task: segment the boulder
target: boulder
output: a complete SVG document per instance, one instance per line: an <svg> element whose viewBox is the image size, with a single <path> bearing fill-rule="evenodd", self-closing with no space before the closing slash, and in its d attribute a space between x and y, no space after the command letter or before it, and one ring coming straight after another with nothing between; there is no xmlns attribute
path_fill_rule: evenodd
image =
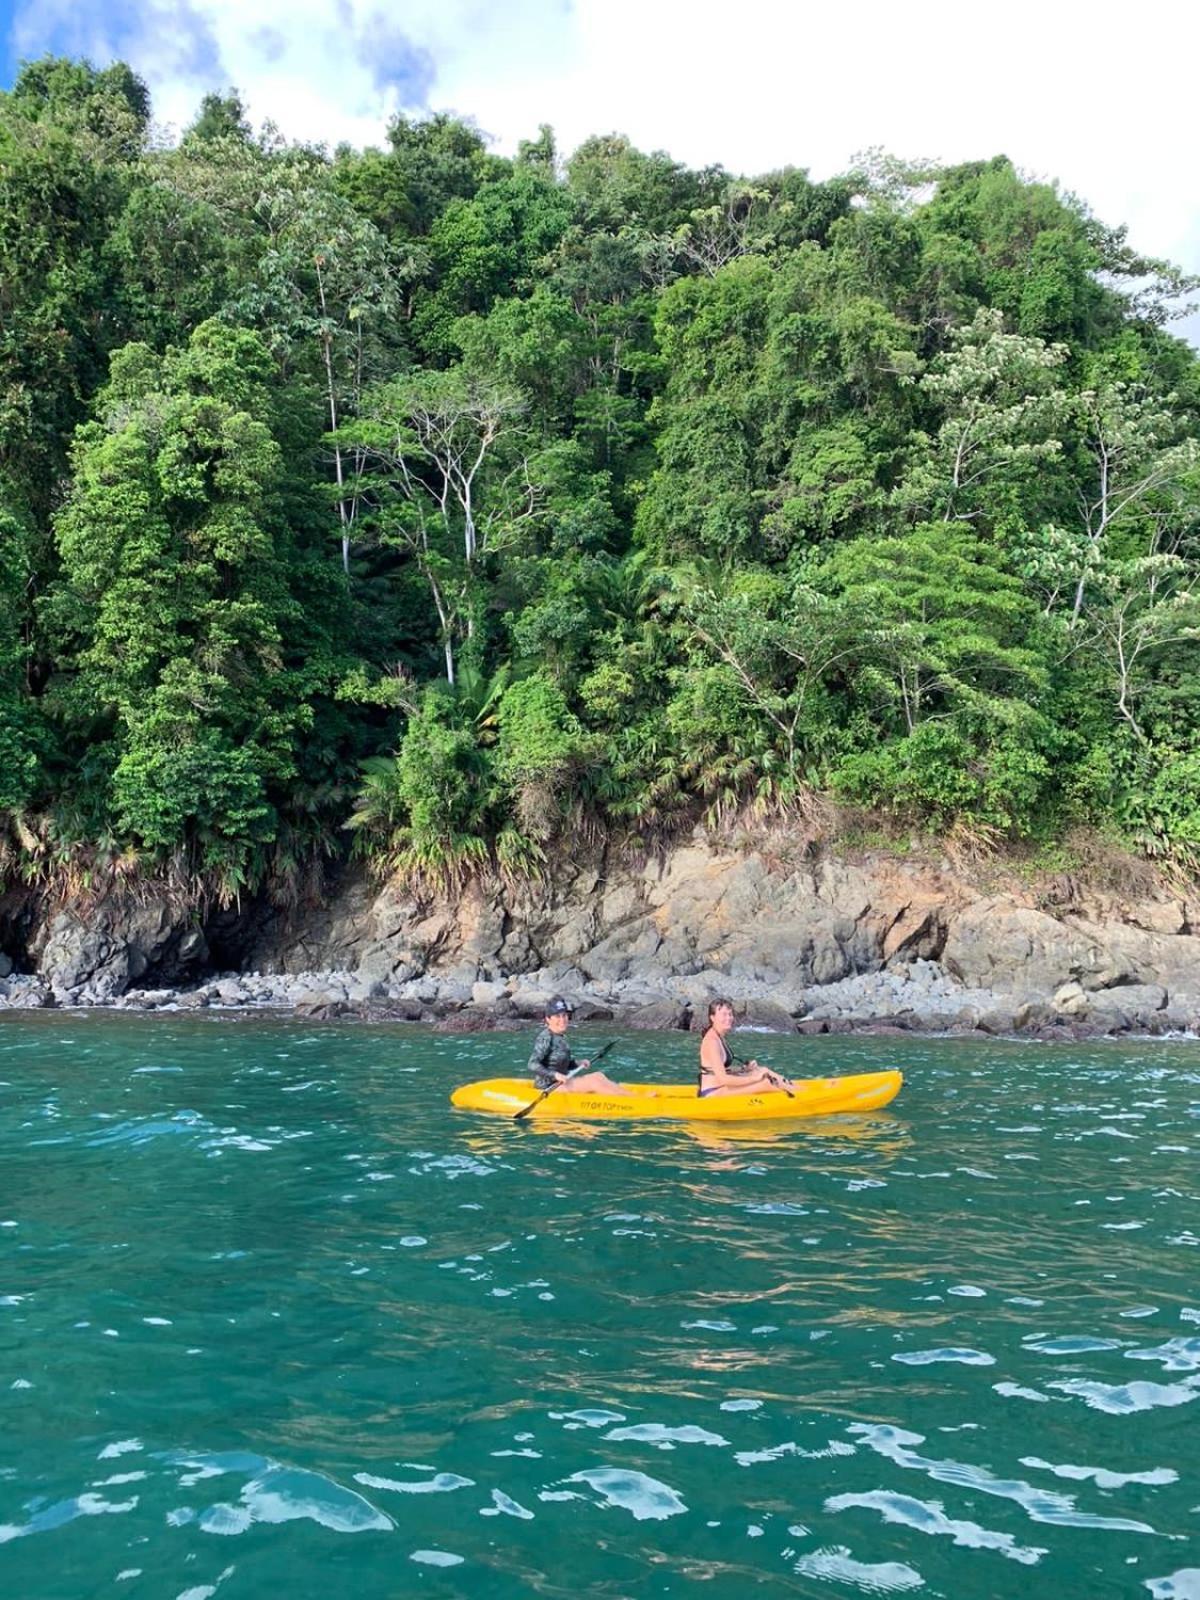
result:
<svg viewBox="0 0 1200 1600"><path fill-rule="evenodd" d="M1094 1004L1089 1006L1085 1019L1087 1027L1096 1032L1106 1034L1122 1033L1130 1030L1132 1023L1130 1015L1121 1007L1115 1004Z"/></svg>
<svg viewBox="0 0 1200 1600"><path fill-rule="evenodd" d="M1016 1031L1015 1015L1012 1007L997 1004L978 1015L975 1025L979 1031L992 1035L1010 1035Z"/></svg>
<svg viewBox="0 0 1200 1600"><path fill-rule="evenodd" d="M1055 1026L1059 1019L1059 1012L1055 1003L1037 999L1022 1001L1014 1010L1012 1018L1015 1030L1019 1032L1041 1031Z"/></svg>
<svg viewBox="0 0 1200 1600"><path fill-rule="evenodd" d="M492 1031L496 1024L495 1020L489 1012L474 1010L461 1010L442 1017L434 1023L434 1031L440 1033L453 1033L460 1034Z"/></svg>
<svg viewBox="0 0 1200 1600"><path fill-rule="evenodd" d="M1167 989L1157 984L1137 984L1123 986L1098 992L1091 997L1093 1006L1101 1008L1114 1007L1126 1014L1136 1026L1143 1026L1167 1005Z"/></svg>
<svg viewBox="0 0 1200 1600"><path fill-rule="evenodd" d="M902 907L882 937L881 954L885 962L920 960L936 960L941 954L946 939L945 902L925 899Z"/></svg>
<svg viewBox="0 0 1200 1600"><path fill-rule="evenodd" d="M1059 986L1055 991L1053 997L1054 1008L1059 1012L1069 1016L1080 1014L1087 1008L1087 995L1081 984L1072 981Z"/></svg>
<svg viewBox="0 0 1200 1600"><path fill-rule="evenodd" d="M1096 988L1116 979L1107 951L1093 938L1040 911L1018 905L1000 896L973 902L950 919L941 964L964 985L1009 993L1054 990L1071 980Z"/></svg>
<svg viewBox="0 0 1200 1600"><path fill-rule="evenodd" d="M480 981L473 984L471 992L471 1003L476 1006L483 1007L494 1006L499 1000L508 1000L508 991L507 986L504 982Z"/></svg>
<svg viewBox="0 0 1200 1600"><path fill-rule="evenodd" d="M628 1028L660 1031L687 1030L691 1022L692 1008L685 999L664 999L636 1008L623 1018Z"/></svg>
<svg viewBox="0 0 1200 1600"><path fill-rule="evenodd" d="M737 1026L779 1033L795 1033L796 1021L792 1014L781 1005L767 999L750 998L734 1010Z"/></svg>
<svg viewBox="0 0 1200 1600"><path fill-rule="evenodd" d="M37 949L38 969L57 997L69 1001L86 997L102 1001L118 997L136 980L153 968L158 975L177 979L207 959L207 946L188 913L168 897L140 899L112 893L92 902L78 902L59 910L46 927Z"/></svg>
<svg viewBox="0 0 1200 1600"><path fill-rule="evenodd" d="M296 1015L313 1020L333 1020L350 1014L353 1008L344 1000L315 998L297 1001L294 1008Z"/></svg>

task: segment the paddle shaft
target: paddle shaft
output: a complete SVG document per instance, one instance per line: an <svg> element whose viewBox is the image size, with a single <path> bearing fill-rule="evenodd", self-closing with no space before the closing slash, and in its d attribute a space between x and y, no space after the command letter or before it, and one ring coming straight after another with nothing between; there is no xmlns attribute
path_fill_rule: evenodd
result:
<svg viewBox="0 0 1200 1600"><path fill-rule="evenodd" d="M613 1048L615 1041L609 1041L591 1058L586 1066L577 1067L543 1091L532 1101L516 1113L513 1120L521 1120L530 1114L535 1107L556 1090L573 1079L587 1072Z"/></svg>

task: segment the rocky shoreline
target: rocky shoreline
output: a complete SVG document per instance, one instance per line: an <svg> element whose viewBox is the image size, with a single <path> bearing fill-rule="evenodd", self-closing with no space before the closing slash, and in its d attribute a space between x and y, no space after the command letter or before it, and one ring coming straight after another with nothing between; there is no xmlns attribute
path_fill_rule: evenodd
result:
<svg viewBox="0 0 1200 1600"><path fill-rule="evenodd" d="M308 1019L423 1022L441 1031L470 1032L524 1027L541 1017L550 994L567 993L581 1021L610 1021L630 1029L686 1030L701 1027L709 999L732 987L726 975L714 970L662 988L650 999L646 987L602 989L579 983L577 971L540 970L505 982L444 982L432 977L390 986L346 971L224 974L193 988L128 989L121 995L91 998L55 993L40 975L0 978L0 1011L56 1007L193 1013L200 1010L287 1011ZM770 1032L966 1034L1068 1040L1136 1033L1153 1036L1200 1034L1200 1004L1174 1004L1161 986L1139 985L1091 995L1070 982L1048 998L964 987L935 963L919 961L813 988L794 1013L768 993L750 994L737 987L734 997L740 1027Z"/></svg>
<svg viewBox="0 0 1200 1600"><path fill-rule="evenodd" d="M155 887L52 907L12 892L0 898L0 1009L90 1006L141 1010L284 1009L314 1019L409 1020L462 1031L527 1025L555 992L570 997L580 1017L639 1029L699 1026L712 996L732 995L741 1025L775 1031L961 1033L1064 1039L1134 1033L1154 1035L1200 1032L1200 944L1185 895L1153 882L1136 896L1081 890L1067 879L1051 885L979 884L942 863L804 856L789 863L783 838L748 848L698 833L688 843L652 860L594 858L561 863L546 882L473 884L457 896L423 894L347 872L317 906L288 914L264 904L203 918Z"/></svg>

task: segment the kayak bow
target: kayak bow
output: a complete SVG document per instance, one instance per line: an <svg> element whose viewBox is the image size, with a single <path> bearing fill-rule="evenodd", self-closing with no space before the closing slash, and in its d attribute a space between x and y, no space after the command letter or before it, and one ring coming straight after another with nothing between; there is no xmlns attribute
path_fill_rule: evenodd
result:
<svg viewBox="0 0 1200 1600"><path fill-rule="evenodd" d="M561 1088L530 1110L530 1119L649 1120L676 1120L726 1122L791 1119L878 1109L892 1102L904 1081L898 1070L840 1077L794 1080L791 1093L781 1090L699 1098L694 1085L625 1085L621 1094L586 1094ZM527 1078L496 1078L463 1085L451 1093L452 1104L459 1108L515 1117L537 1091Z"/></svg>

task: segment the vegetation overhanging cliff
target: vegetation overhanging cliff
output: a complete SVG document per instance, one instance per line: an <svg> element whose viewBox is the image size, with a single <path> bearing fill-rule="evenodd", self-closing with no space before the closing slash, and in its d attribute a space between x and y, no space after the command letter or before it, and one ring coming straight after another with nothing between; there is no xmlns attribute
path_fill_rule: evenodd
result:
<svg viewBox="0 0 1200 1600"><path fill-rule="evenodd" d="M973 848L1087 830L1188 871L1200 845L1200 678L1195 669L1200 365L1167 324L1185 281L1052 186L1023 178L1004 157L927 171L880 158L824 183L795 168L747 179L597 136L563 161L547 129L502 159L470 125L442 115L393 123L384 149L330 153L251 133L236 97L209 96L176 147L152 138L148 93L131 71L49 59L25 66L0 110L0 874L69 891L122 875L231 903L261 888L291 901L351 844L375 866L456 881L483 867L521 879L562 846L630 833L652 841L741 815L802 821L824 796L880 810Z"/></svg>

